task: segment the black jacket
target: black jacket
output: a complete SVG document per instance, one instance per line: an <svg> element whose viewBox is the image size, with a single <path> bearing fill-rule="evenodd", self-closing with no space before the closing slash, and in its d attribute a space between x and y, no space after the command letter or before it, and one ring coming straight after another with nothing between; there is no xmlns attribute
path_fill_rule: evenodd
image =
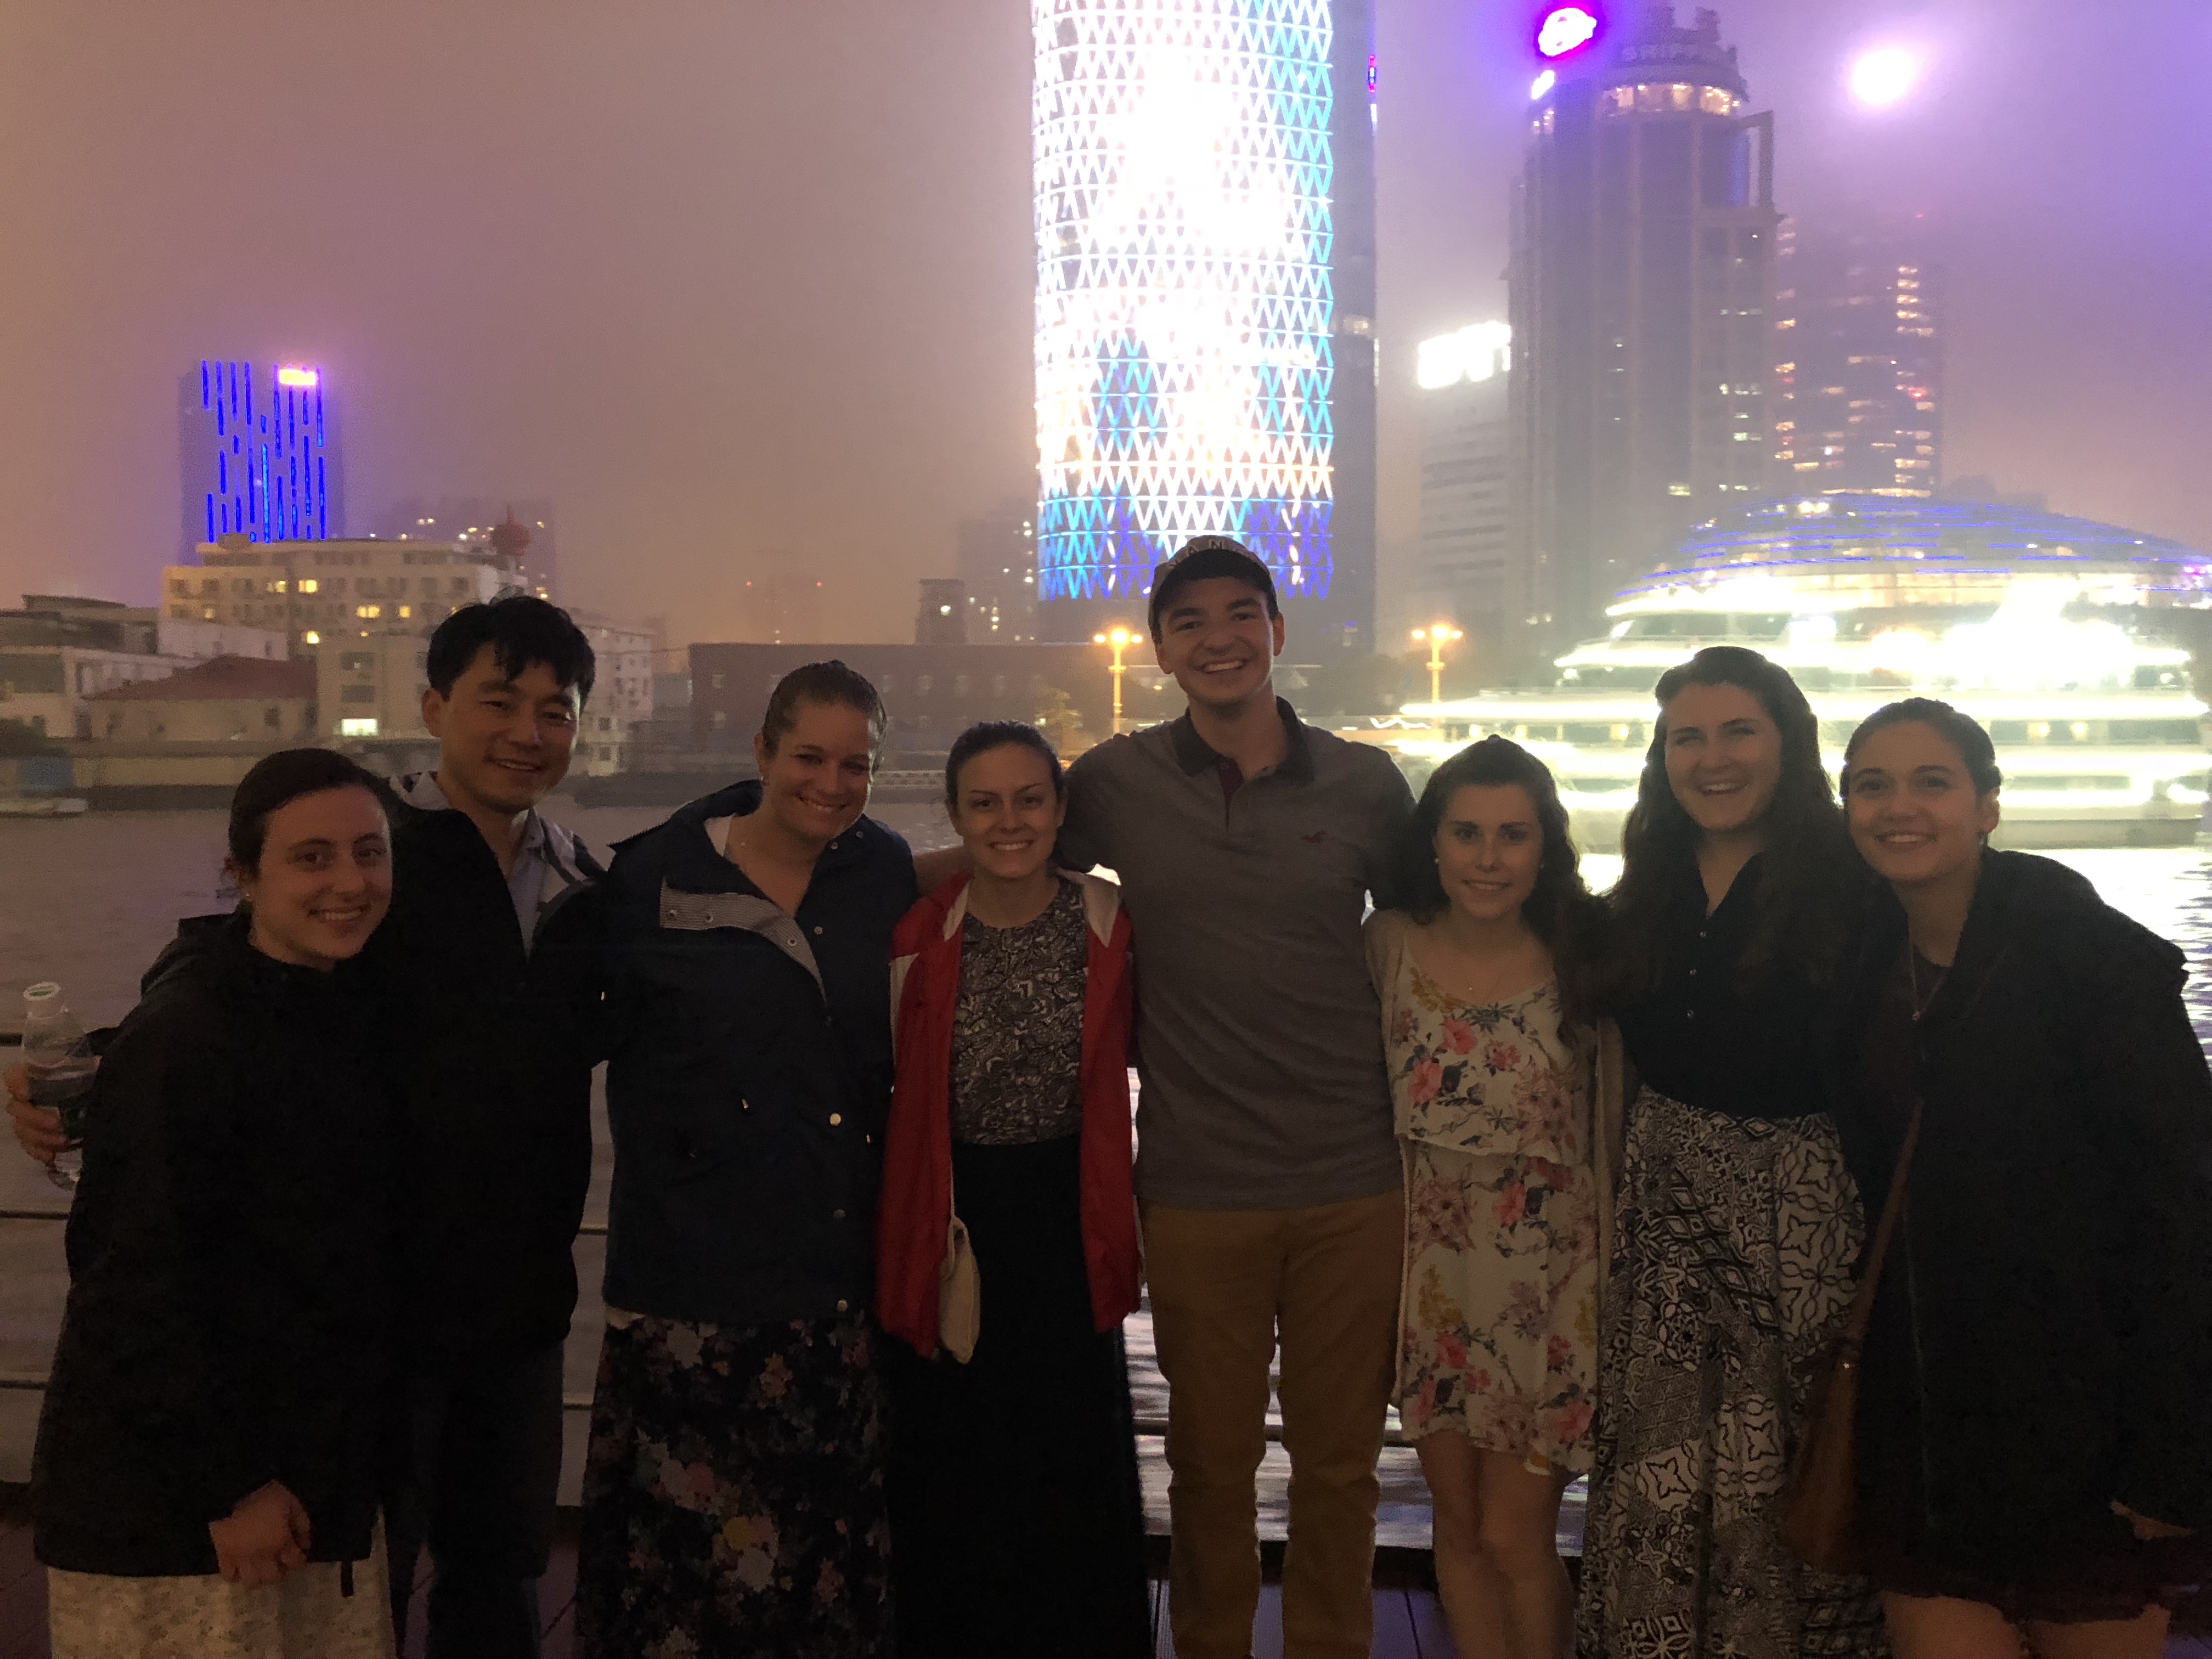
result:
<svg viewBox="0 0 2212 1659"><path fill-rule="evenodd" d="M391 1339L393 1092L377 1063L377 1012L365 979L344 965L333 975L277 963L247 944L243 915L186 922L185 948L167 953L106 1049L89 1111L83 1175L65 1234L71 1286L33 1460L33 1504L37 1556L50 1567L122 1576L210 1574L217 1567L207 1524L272 1479L289 1487L310 1514L314 1560L360 1560L368 1554Z"/></svg>
<svg viewBox="0 0 2212 1659"><path fill-rule="evenodd" d="M599 926L594 888L571 887L541 921L535 948L526 947L499 863L472 821L457 810L423 811L401 804L393 810L394 898L390 915L363 955L395 1010L390 1036L404 1094L401 1166L410 1295L407 1319L410 1366L435 1370L534 1350L565 1340L577 1297L573 1252L591 1172L591 1071L599 1054ZM604 873L580 854L587 878Z"/></svg>
<svg viewBox="0 0 2212 1659"><path fill-rule="evenodd" d="M681 808L666 823L620 845L608 883L610 942L609 1019L618 1037L609 1062L607 1104L617 1150L605 1295L611 1306L672 1319L744 1328L790 1320L832 1318L868 1307L873 1282L873 1224L891 1082L890 949L893 928L916 896L911 852L898 834L865 817L824 848L792 927L705 833L708 820L756 810L762 786L749 781Z"/></svg>
<svg viewBox="0 0 2212 1659"><path fill-rule="evenodd" d="M2182 1000L2182 952L2099 900L2089 882L2049 859L1989 852L1954 965L1910 1036L1911 1073L1925 1107L1904 1221L1887 1265L1866 1364L1857 1443L1863 1481L1881 1466L1911 1470L1927 1554L2000 1577L2019 1577L2056 1553L2126 1546L2111 1501L2183 1526L2212 1527L2212 1079ZM1873 1217L1886 1198L1898 1113L1878 1111L1863 1087L1839 1103L1838 1123ZM1886 893L1862 949L1855 996L1869 1011L1903 958L1905 918Z"/></svg>

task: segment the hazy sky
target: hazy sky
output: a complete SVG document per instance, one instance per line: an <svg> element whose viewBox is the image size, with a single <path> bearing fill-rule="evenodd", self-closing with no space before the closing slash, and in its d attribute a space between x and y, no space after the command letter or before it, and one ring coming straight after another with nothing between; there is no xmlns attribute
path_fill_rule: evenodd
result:
<svg viewBox="0 0 2212 1659"><path fill-rule="evenodd" d="M340 396L354 522L404 495L550 495L557 505L565 599L632 616L669 614L676 640L728 636L739 582L790 560L824 580L844 637L906 637L916 577L949 569L957 520L1033 489L1028 4L1007 0L0 0L0 605L41 586L149 601L176 535L175 379L203 356L319 361ZM1721 9L1759 106L1778 110L1781 205L1808 219L1857 204L1929 210L1944 234L1951 293L1948 470L2049 495L2052 506L2212 545L2212 161L2201 83L2212 40L2207 0L1736 0ZM1502 313L1504 204L1525 125L1529 5L1500 0L1378 0L1385 578L1415 530L1412 352L1421 336ZM1923 94L1878 118L1847 108L1839 76L1857 47L1898 40L1931 53Z"/></svg>

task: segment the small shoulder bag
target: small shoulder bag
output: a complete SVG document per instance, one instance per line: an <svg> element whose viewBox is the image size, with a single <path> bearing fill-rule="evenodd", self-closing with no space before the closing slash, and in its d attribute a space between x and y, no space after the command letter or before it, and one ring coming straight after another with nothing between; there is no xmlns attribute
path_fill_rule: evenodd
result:
<svg viewBox="0 0 2212 1659"><path fill-rule="evenodd" d="M957 1196L939 1273L939 1334L941 1345L955 1360L964 1364L970 1361L977 1341L980 1325L980 1270L967 1228L957 1213Z"/></svg>
<svg viewBox="0 0 2212 1659"><path fill-rule="evenodd" d="M1854 1462L1854 1428L1862 1356L1886 1259L1905 1204L1906 1184L1921 1126L1922 1102L1917 1091L1863 1279L1839 1337L1812 1390L1805 1433L1782 1494L1781 1538L1796 1556L1817 1571L1836 1574L1856 1572L1861 1564L1855 1522L1856 1486Z"/></svg>

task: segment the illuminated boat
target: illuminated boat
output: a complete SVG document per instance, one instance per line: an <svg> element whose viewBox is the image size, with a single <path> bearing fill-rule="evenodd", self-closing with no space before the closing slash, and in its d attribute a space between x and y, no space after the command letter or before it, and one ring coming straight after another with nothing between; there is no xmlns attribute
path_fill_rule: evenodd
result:
<svg viewBox="0 0 2212 1659"><path fill-rule="evenodd" d="M1949 503L1827 497L1741 510L1692 534L1686 562L1634 583L1609 610L1610 630L1557 658L1558 685L1406 706L1400 718L1419 726L1380 733L1418 784L1437 761L1478 737L1500 732L1524 744L1553 768L1584 847L1614 848L1652 736L1652 689L1661 673L1710 644L1747 646L1789 669L1813 703L1831 774L1856 723L1884 704L1914 694L1938 697L1969 713L1990 732L2005 777L1999 844L2017 847L2188 845L2197 837L2207 797L2206 705L2191 692L2188 653L2158 636L2155 606L2207 603L2204 556L2087 521L1977 507L1979 536L1960 537Z"/></svg>

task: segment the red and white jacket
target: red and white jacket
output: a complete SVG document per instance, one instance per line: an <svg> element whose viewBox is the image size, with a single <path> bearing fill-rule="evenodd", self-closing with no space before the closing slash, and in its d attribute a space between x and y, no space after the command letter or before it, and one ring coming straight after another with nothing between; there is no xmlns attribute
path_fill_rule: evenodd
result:
<svg viewBox="0 0 2212 1659"><path fill-rule="evenodd" d="M927 1358L936 1352L940 1270L952 1211L950 1110L952 1036L959 984L969 877L963 873L919 901L902 918L894 934L891 989L896 1048L896 1082L887 1133L877 1236L878 1317L883 1327ZM1089 876L1060 872L1082 889L1088 933L1081 1056L1080 1206L1085 1252L1096 1329L1110 1331L1138 1307L1141 1273L1133 1186L1133 1130L1127 1069L1134 1006L1130 927L1117 884Z"/></svg>

